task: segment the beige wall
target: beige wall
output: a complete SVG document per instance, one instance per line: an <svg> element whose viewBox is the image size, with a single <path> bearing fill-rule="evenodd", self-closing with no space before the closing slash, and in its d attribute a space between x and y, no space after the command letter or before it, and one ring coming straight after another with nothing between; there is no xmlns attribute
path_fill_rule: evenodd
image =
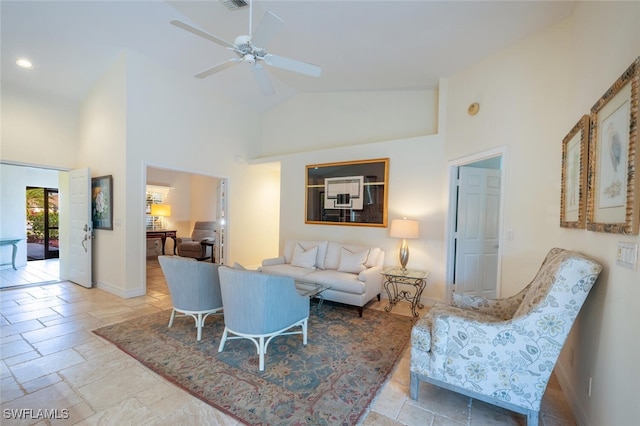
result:
<svg viewBox="0 0 640 426"><path fill-rule="evenodd" d="M128 255L125 240L129 229L125 219L127 210L126 199L129 188L126 179L125 170L127 162L126 153L127 108L126 103L126 56L122 55L102 77L82 103L79 120L77 164L91 167L91 177L113 175L113 230L94 229L92 260L92 272L94 285L123 296L136 294L127 292L125 269L115 265L124 265Z"/></svg>
<svg viewBox="0 0 640 426"><path fill-rule="evenodd" d="M75 167L77 159L77 132L79 104L72 100L30 91L23 88L13 87L2 84L2 90L0 140L0 158L23 164L48 166L63 169L69 169Z"/></svg>
<svg viewBox="0 0 640 426"><path fill-rule="evenodd" d="M417 91L346 92L334 93L313 93L297 95L265 113L263 117L263 127L261 157L303 152L310 152L322 149L333 148L402 139L437 133L437 121L438 103L437 90Z"/></svg>
<svg viewBox="0 0 640 426"><path fill-rule="evenodd" d="M420 222L420 239L409 241L410 251L409 267L431 270L429 285L424 293L424 300L440 300L444 297L443 240L445 209L443 195L445 169L443 137L433 134L438 128L437 104L438 96L437 91L420 91L410 95L406 92L372 92L368 93L310 94L296 97L264 114L263 119L263 152L281 152L284 146L293 153L264 157L255 161L281 161L280 202L280 243L272 247L271 257L278 256L286 238L326 239L381 247L386 252L385 265L397 265L400 240L388 237L388 228L372 227L305 224L305 165L329 162L389 158L389 177L388 220L405 217L416 219ZM321 114L313 115L314 108L319 108ZM327 114L328 104L332 105L332 112Z"/></svg>
<svg viewBox="0 0 640 426"><path fill-rule="evenodd" d="M447 162L489 150L504 149L506 174L504 229L513 231L513 240L503 241L502 296L514 294L530 281L547 251L554 246L582 250L606 266L573 330L559 363L560 379L580 425L631 424L640 389L640 370L633 361L640 348L635 327L639 319L634 301L640 299L640 273L615 266L616 241L640 242L640 238L559 228L561 141L569 130L640 53L640 2L577 2L573 17L499 52L464 71L441 82L439 114L417 98L410 104L419 114L394 115L382 141L371 125L385 108L383 102L375 102L377 94L304 95L296 97L264 115L263 153L267 158L282 161L280 240L298 237L321 238L377 244L387 249L386 264L396 264L397 247L384 229L304 224L304 165L314 163L384 157L390 157L390 215L416 216L426 233L411 243L411 266L436 270L429 282L427 298L437 300L444 298L444 234ZM438 129L436 135L410 138L403 134L403 128L430 134L427 129ZM466 110L473 101L481 104L479 115L469 116ZM322 112L327 102L335 109L330 116L312 114L315 108ZM592 377L592 396L588 397L588 378Z"/></svg>
<svg viewBox="0 0 640 426"><path fill-rule="evenodd" d="M640 299L640 272L624 269L615 265L616 243L622 241L640 243L640 237L607 234L559 228L561 159L562 139L583 114L589 113L591 107L640 53L640 2L577 2L572 17L484 60L473 67L448 79L447 160L496 146L507 146L504 228L513 230L514 240L503 242L504 257L502 275L503 295L513 294L529 282L546 252L554 245L579 250L602 262L604 270L582 311L561 356L559 367L561 383L570 400L579 423L587 425L633 424L640 391L640 372L636 360L640 347L637 328L640 319L635 301ZM474 117L467 115L468 104L476 101L481 104L480 112ZM588 396L589 377L592 377L592 395Z"/></svg>
<svg viewBox="0 0 640 426"><path fill-rule="evenodd" d="M640 388L640 370L634 362L640 348L636 327L640 318L634 301L640 300L640 273L615 266L616 241L640 242L640 237L614 235L559 228L561 139L640 52L640 2L577 2L572 17L486 59L471 68L445 80L440 91L415 92L315 94L300 96L261 116L202 92L190 76L178 76L132 53L120 59L93 90L80 111L70 101L3 88L2 159L69 168L91 166L94 176L113 173L116 199L114 232L99 231L95 242L100 260L95 277L109 290L128 297L144 292L144 194L146 165L229 178L229 260L251 265L278 253L281 238L306 236L381 245L387 252L386 264L396 264L398 242L389 238L386 229L304 225L304 165L313 163L383 157L390 158L389 219L406 215L420 220L422 238L410 242L410 266L433 270L426 296L435 301L444 298L444 233L447 161L499 146L506 147L505 229L513 229L514 239L505 243L502 277L504 295L512 294L529 281L547 250L553 246L579 249L601 261L605 268L572 333L560 365L560 379L581 425L632 424ZM465 113L470 102L480 102L481 112L472 118ZM44 134L36 127L26 128L34 122L52 130ZM588 378L593 377L592 397L587 396ZM257 159L263 164L246 164L240 158ZM30 120L11 121L6 118L27 115Z"/></svg>
<svg viewBox="0 0 640 426"><path fill-rule="evenodd" d="M123 54L101 78L80 105L40 93L30 93L18 88L2 88L2 160L69 169L90 166L93 176L112 174L114 184L114 231L100 230L95 231L93 277L99 287L124 297L132 297L145 293L145 205L146 169L148 165L208 176L228 178L230 188L241 188L237 194L229 192L227 209L233 220L229 220L227 232L227 261L257 264L277 244L279 208L275 206L265 209L264 188L269 185L271 197L278 197L279 168L269 165L250 165L235 160L240 157L247 158L255 155L260 135L260 116L256 113L218 98L204 91L191 76L179 75L131 52ZM59 125L50 130L46 139L37 127L47 128L53 123ZM263 212L258 221L255 212ZM20 120L7 120L18 115Z"/></svg>

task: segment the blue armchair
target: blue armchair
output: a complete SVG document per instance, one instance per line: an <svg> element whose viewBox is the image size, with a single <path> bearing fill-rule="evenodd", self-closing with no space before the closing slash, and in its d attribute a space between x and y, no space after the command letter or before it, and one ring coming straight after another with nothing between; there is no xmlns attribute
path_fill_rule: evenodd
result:
<svg viewBox="0 0 640 426"><path fill-rule="evenodd" d="M223 307L218 274L219 265L206 262L199 262L194 259L174 256L159 256L158 258L169 289L173 307L168 327L172 326L177 313L193 317L195 321L197 330L197 341L201 340L202 330L205 320L209 314L221 313Z"/></svg>
<svg viewBox="0 0 640 426"><path fill-rule="evenodd" d="M227 339L250 339L256 346L259 357L259 370L264 371L264 360L269 342L275 337L280 335L303 334L303 344L307 345L307 325L309 314L309 297L301 296L296 290L293 278L263 274L259 272L220 267L219 272L222 297L224 308L224 317L225 327L219 347L219 352L223 352ZM301 327L301 331L288 331L297 326ZM235 335L230 338L229 334Z"/></svg>
<svg viewBox="0 0 640 426"><path fill-rule="evenodd" d="M415 324L412 330L410 374L410 391L412 399L417 399L420 380L526 415L528 426L537 425L541 401L551 374L574 320L601 270L600 265L581 254L555 247L548 254L533 281L517 295L506 299L494 300L454 294L452 306L437 304Z"/></svg>

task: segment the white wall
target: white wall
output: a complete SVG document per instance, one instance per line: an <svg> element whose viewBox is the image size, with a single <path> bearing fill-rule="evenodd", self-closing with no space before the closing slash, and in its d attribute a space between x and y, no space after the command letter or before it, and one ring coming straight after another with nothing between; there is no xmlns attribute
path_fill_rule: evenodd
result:
<svg viewBox="0 0 640 426"><path fill-rule="evenodd" d="M388 224L394 219L405 217L418 220L420 228L420 238L408 241L410 252L408 267L432 272L422 299L441 300L444 296L444 266L443 252L445 208L442 196L444 184L444 140L437 136L424 136L407 139L400 139L357 146L333 149L298 155L283 162L282 170L281 245L286 238L300 238L325 239L381 247L385 252L385 266L399 266L398 254L401 240L389 237L389 228L333 225L304 225L305 213L304 183L307 164L365 159L389 158L388 207Z"/></svg>
<svg viewBox="0 0 640 426"><path fill-rule="evenodd" d="M292 98L264 114L261 156L269 156L385 141L435 134L437 131L438 91L418 91L350 92L302 94Z"/></svg>
<svg viewBox="0 0 640 426"><path fill-rule="evenodd" d="M140 296L145 290L145 175L147 165L229 179L227 246L227 261L258 264L278 241L278 207L265 202L264 196L279 197L279 168L272 165L249 165L234 159L256 157L260 139L260 115L220 99L202 89L201 81L188 76L178 75L133 53L123 54L103 76L80 106L70 101L41 94L33 94L17 88L2 87L2 160L69 169L90 166L93 176L112 174L114 184L114 231L96 230L94 244L94 280L100 287L124 297ZM231 190L234 186L242 189L236 194Z"/></svg>
<svg viewBox="0 0 640 426"><path fill-rule="evenodd" d="M40 165L63 169L69 169L76 166L77 156L77 124L79 108L77 102L43 93L39 93L3 84L2 89L0 140L0 158L14 162L32 165Z"/></svg>
<svg viewBox="0 0 640 426"><path fill-rule="evenodd" d="M258 263L264 256L265 247L272 246L277 239L278 217L263 211L261 188L266 183L277 185L279 175L260 165L254 166L235 161L238 156L248 158L254 155L260 136L260 119L259 114L218 99L203 90L202 81L189 76L179 75L135 54L129 53L127 57L127 130L126 156L127 208L123 221L127 227L125 242L127 248L126 275L127 291L141 291L144 280L144 224L141 219L144 214L145 169L147 165L228 179L228 198L227 261L231 263L236 261L248 264Z"/></svg>
<svg viewBox="0 0 640 426"><path fill-rule="evenodd" d="M410 251L409 267L430 270L431 274L423 299L441 300L444 296L444 266L443 252L445 208L443 195L445 168L443 138L437 135L426 136L437 129L438 118L434 104L438 99L437 92L425 91L409 96L404 92L309 94L296 97L264 114L263 152L280 152L285 146L296 154L266 157L265 161L276 160L281 161L280 204L280 247L273 247L270 257L275 257L280 253L286 238L327 239L382 247L386 251L385 265L397 265L400 240L388 237L388 228L374 227L305 224L305 165L329 162L389 158L388 207L388 221L406 216L420 221L420 239L409 241ZM320 114L313 115L314 108L319 108ZM421 136L415 136L414 132L423 132ZM406 137L407 132L415 137Z"/></svg>
<svg viewBox="0 0 640 426"><path fill-rule="evenodd" d="M125 173L127 162L125 150L127 125L128 121L126 100L127 82L127 68L126 57L123 53L95 85L82 104L79 120L79 146L78 163L90 167L92 177L111 175L113 179L113 230L94 229L92 273L94 285L122 296L131 295L128 291L124 268L119 265L124 265L128 255L128 248L125 241L126 236L129 231L125 218L128 209L127 200L130 189ZM144 203L144 192L141 199Z"/></svg>
<svg viewBox="0 0 640 426"><path fill-rule="evenodd" d="M22 238L18 245L16 256L16 267L26 266L27 261L26 238L26 188L30 186L34 187L59 188L58 180L59 172L55 170L51 170L6 164L0 164L0 192L2 196L0 200L0 237L7 238ZM12 246L3 246L0 250L0 264L11 263L12 253ZM0 269L11 268L11 264L0 267Z"/></svg>
<svg viewBox="0 0 640 426"><path fill-rule="evenodd" d="M603 264L604 270L581 312L560 359L559 368L561 384L571 403L579 425L634 424L640 392L640 371L636 359L640 349L637 328L639 321L637 302L640 298L640 272L619 268L615 263L616 241L640 242L640 237L559 228L561 159L562 139L640 53L640 2L577 2L572 17L484 60L475 66L448 79L448 96L446 159L450 160L503 144L507 147L505 211L505 229L513 229L513 241L503 241L504 254L502 275L503 295L514 294L531 280L545 254L551 247L559 246L584 252ZM472 117L466 113L471 102L480 102L480 112ZM588 385L592 376L592 395L588 397Z"/></svg>

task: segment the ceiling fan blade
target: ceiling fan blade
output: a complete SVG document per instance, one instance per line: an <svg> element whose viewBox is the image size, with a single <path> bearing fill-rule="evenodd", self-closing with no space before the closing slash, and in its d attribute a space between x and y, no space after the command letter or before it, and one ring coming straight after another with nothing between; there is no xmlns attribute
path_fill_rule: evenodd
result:
<svg viewBox="0 0 640 426"><path fill-rule="evenodd" d="M267 11L258 25L251 38L251 41L254 46L265 49L268 43L278 31L281 27L283 23L281 19L271 12Z"/></svg>
<svg viewBox="0 0 640 426"><path fill-rule="evenodd" d="M239 58L234 58L217 65L216 65L201 72L195 75L195 77L200 78L205 78L215 73L219 72L232 66L236 63L243 61Z"/></svg>
<svg viewBox="0 0 640 426"><path fill-rule="evenodd" d="M263 66L257 63L250 69L255 77L258 84L262 90L265 95L274 95L275 91L267 73Z"/></svg>
<svg viewBox="0 0 640 426"><path fill-rule="evenodd" d="M314 77L319 77L322 71L321 67L311 64L291 59L271 54L265 54L264 59L265 63L272 66L290 71L303 74Z"/></svg>
<svg viewBox="0 0 640 426"><path fill-rule="evenodd" d="M223 39L208 33L179 20L175 19L170 21L171 24L182 29L204 38L220 45L230 48L234 49L235 47L233 44Z"/></svg>

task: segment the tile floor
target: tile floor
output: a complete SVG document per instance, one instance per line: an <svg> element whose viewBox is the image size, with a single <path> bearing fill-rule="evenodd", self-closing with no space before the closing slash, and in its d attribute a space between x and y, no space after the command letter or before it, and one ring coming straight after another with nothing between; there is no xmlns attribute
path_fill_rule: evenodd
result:
<svg viewBox="0 0 640 426"><path fill-rule="evenodd" d="M47 259L49 260L28 261L26 267L21 267L16 270L10 267L0 270L0 288L5 288L28 284L59 282L59 259Z"/></svg>
<svg viewBox="0 0 640 426"><path fill-rule="evenodd" d="M237 425L237 421L195 398L153 373L109 343L90 332L98 327L169 308L170 300L157 260L148 261L148 290L146 296L129 299L123 299L98 289L86 289L69 282L40 285L28 285L0 290L0 417L2 425L23 425L166 424ZM422 383L418 402L408 397L409 374L409 354L407 350L389 381L382 388L361 423L367 425L525 425L525 417ZM575 423L556 380L549 384L543 403L540 425L571 425ZM410 311L408 304L399 304L393 312L408 315ZM371 304L372 309L384 309L384 301Z"/></svg>

